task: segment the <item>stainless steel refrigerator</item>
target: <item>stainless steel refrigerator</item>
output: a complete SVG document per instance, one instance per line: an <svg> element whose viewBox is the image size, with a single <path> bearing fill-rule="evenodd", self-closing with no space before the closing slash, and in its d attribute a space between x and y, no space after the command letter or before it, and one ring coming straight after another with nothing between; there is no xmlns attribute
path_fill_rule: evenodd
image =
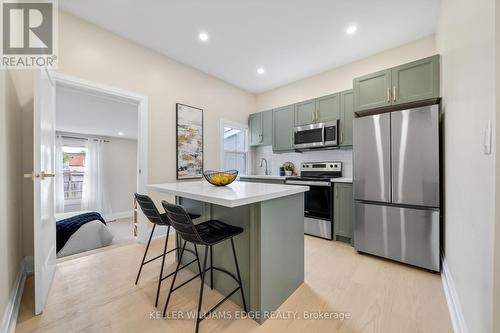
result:
<svg viewBox="0 0 500 333"><path fill-rule="evenodd" d="M436 271L440 271L440 168L439 145L439 104L363 117L354 119L353 131L354 197L354 247L359 251L368 253Z"/></svg>

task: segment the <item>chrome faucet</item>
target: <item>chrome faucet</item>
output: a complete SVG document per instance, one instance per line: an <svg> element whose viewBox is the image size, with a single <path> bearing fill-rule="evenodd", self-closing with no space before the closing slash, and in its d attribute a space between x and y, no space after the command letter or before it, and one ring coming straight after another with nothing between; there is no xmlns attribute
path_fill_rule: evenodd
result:
<svg viewBox="0 0 500 333"><path fill-rule="evenodd" d="M265 160L265 175L269 175L268 166L268 162L266 158L261 158L260 163L260 167L263 167L263 163Z"/></svg>

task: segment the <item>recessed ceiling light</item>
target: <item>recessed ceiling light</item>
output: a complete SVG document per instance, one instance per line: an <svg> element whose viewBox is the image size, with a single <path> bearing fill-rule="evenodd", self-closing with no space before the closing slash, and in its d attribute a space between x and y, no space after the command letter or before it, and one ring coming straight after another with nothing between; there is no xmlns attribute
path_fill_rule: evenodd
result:
<svg viewBox="0 0 500 333"><path fill-rule="evenodd" d="M257 73L260 75L264 74L265 72L264 68L261 67L257 69Z"/></svg>
<svg viewBox="0 0 500 333"><path fill-rule="evenodd" d="M119 137L120 136L123 136L125 134L122 132L118 132Z"/></svg>
<svg viewBox="0 0 500 333"><path fill-rule="evenodd" d="M350 35L354 34L357 30L357 26L355 25L349 25L346 30L346 32L349 36Z"/></svg>
<svg viewBox="0 0 500 333"><path fill-rule="evenodd" d="M200 32L199 35L199 39L203 42L204 42L208 41L209 37L207 33L205 32Z"/></svg>

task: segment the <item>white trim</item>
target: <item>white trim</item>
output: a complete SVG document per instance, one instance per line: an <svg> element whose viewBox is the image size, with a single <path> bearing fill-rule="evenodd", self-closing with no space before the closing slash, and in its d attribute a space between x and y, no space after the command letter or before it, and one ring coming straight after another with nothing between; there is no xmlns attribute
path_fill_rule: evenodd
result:
<svg viewBox="0 0 500 333"><path fill-rule="evenodd" d="M33 274L34 272L34 257L32 256L26 256L28 257L24 257L24 269L27 275Z"/></svg>
<svg viewBox="0 0 500 333"><path fill-rule="evenodd" d="M468 331L465 320L460 303L450 271L444 256L443 254L442 259L442 273L441 275L443 287L445 294L447 302L451 320L453 327L453 331L456 333L468 333Z"/></svg>
<svg viewBox="0 0 500 333"><path fill-rule="evenodd" d="M225 154L224 145L224 127L232 127L245 129L246 154L246 158L247 162L246 168L247 174L251 174L251 156L249 148L249 128L248 124L244 124L224 119L220 119L219 139L220 143L220 169L222 170L224 167L224 152Z"/></svg>
<svg viewBox="0 0 500 333"><path fill-rule="evenodd" d="M31 273L33 270L33 257L25 257L21 262L19 271L12 290L11 290L7 304L3 314L2 320L0 326L0 332L7 333L14 333L16 329L18 315L19 313L19 309L24 289L25 281L28 274L30 274L28 270L27 263L31 263Z"/></svg>
<svg viewBox="0 0 500 333"><path fill-rule="evenodd" d="M149 150L149 120L148 97L143 95L113 87L81 79L57 72L52 72L57 85L77 89L82 90L90 94L95 94L119 101L133 104L138 106L138 135L137 139L138 145L138 159L137 192L147 194L146 186L148 181L149 158L148 154ZM148 237L147 226L147 221L141 210L138 214L138 241L145 243Z"/></svg>
<svg viewBox="0 0 500 333"><path fill-rule="evenodd" d="M130 211L118 212L110 214L107 217L106 215L106 220L109 221L113 221L119 219L128 218L133 217L133 212L132 210Z"/></svg>

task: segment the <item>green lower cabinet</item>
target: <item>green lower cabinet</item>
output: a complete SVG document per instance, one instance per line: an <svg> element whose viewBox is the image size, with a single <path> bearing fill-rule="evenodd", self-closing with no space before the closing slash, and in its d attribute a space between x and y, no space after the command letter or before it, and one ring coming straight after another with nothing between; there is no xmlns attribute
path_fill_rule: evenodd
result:
<svg viewBox="0 0 500 333"><path fill-rule="evenodd" d="M334 239L343 241L352 242L353 232L353 192L351 183L334 183Z"/></svg>
<svg viewBox="0 0 500 333"><path fill-rule="evenodd" d="M293 150L293 141L294 119L294 104L289 106L282 107L273 110L273 140L272 145L273 151L288 151Z"/></svg>
<svg viewBox="0 0 500 333"><path fill-rule="evenodd" d="M354 104L353 106L353 90L348 90L340 93L341 108L339 130L339 146L341 147L352 146L353 130Z"/></svg>

